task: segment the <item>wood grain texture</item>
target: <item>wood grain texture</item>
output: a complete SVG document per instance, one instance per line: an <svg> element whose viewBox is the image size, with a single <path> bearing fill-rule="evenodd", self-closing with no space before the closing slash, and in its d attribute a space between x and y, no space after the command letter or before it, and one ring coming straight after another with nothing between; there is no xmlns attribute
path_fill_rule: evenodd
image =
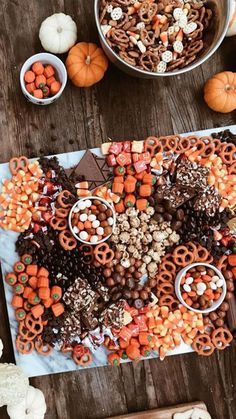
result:
<svg viewBox="0 0 236 419"><path fill-rule="evenodd" d="M220 126L236 123L236 112L226 115L213 113L203 102L202 89L204 82L215 72L225 70L236 71L235 51L236 45L236 37L226 40L215 55L206 63L193 72L177 77L152 81L132 78L122 73L111 65L103 81L91 89L79 89L72 86L69 81L61 100L48 107L39 107L27 102L21 93L19 83L19 72L22 64L30 56L42 50L38 37L39 26L43 19L52 13L61 11L70 14L78 25L78 41L98 41L93 15L93 0L0 0L0 133L1 149L0 162L6 162L14 155L25 155L29 157L65 152L97 146L108 137L115 139L142 139L149 135L156 134L164 135ZM216 353L209 358L201 358L194 354L170 357L163 362L157 360L145 361L138 364L125 364L118 368L109 367L43 377L32 379L31 383L44 391L47 401L48 411L45 419L73 419L102 418L198 400L204 400L214 419L235 419L236 405L235 391L236 381L236 348L229 348L221 353ZM0 289L1 316L0 327L0 335L3 339L5 347L2 362L14 362L2 285ZM0 415L1 419L7 418L5 410L1 408Z"/></svg>
<svg viewBox="0 0 236 419"><path fill-rule="evenodd" d="M197 408L207 412L207 408L204 402L194 402L190 403L178 405L170 407L167 407L155 409L151 409L151 410L134 413L116 416L111 418L114 419L173 419L173 415L177 413L181 413L186 412L192 409Z"/></svg>

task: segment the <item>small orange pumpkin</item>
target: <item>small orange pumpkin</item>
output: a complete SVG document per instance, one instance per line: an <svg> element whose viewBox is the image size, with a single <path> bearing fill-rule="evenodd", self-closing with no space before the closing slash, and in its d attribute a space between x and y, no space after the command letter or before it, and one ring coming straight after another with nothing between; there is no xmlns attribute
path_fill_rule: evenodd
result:
<svg viewBox="0 0 236 419"><path fill-rule="evenodd" d="M102 49L95 44L82 42L77 44L70 49L66 62L66 64L68 75L71 80L73 84L79 87L88 87L100 81L103 77L108 67L108 60L104 53Z"/></svg>
<svg viewBox="0 0 236 419"><path fill-rule="evenodd" d="M204 98L209 107L215 111L223 113L228 113L236 109L236 73L226 71L217 74L207 81L204 88Z"/></svg>

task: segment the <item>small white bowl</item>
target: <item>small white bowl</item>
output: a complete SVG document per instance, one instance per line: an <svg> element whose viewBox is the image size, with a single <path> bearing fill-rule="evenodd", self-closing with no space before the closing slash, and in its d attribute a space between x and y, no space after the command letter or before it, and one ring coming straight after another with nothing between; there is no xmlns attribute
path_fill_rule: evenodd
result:
<svg viewBox="0 0 236 419"><path fill-rule="evenodd" d="M114 209L110 203L104 199L99 197L93 196L87 196L89 197L85 197L78 200L71 209L70 213L69 214L69 227L71 232L76 239L81 242L88 245L97 245L106 241L110 238L113 233L115 227L116 221L116 214ZM113 216L113 220L114 220L112 228L112 233L96 243L93 243L82 240L73 230L72 223L72 216L75 208L77 207L78 203L86 200L92 200L90 201L96 200L101 201L101 203L105 204L108 208L112 210Z"/></svg>
<svg viewBox="0 0 236 419"><path fill-rule="evenodd" d="M21 69L20 74L20 81L21 89L23 94L28 100L34 104L39 105L48 105L56 101L61 95L66 85L67 81L67 72L65 66L61 60L56 56L52 54L48 53L40 53L32 56L26 60ZM31 66L39 61L43 64L51 64L55 68L58 81L60 81L62 85L60 90L55 96L46 98L44 99L40 99L36 98L27 91L25 85L24 76L26 71L30 70Z"/></svg>
<svg viewBox="0 0 236 419"><path fill-rule="evenodd" d="M206 263L194 263L187 266L180 271L178 273L175 280L175 291L176 295L181 303L183 305L190 310L195 312L198 313L206 314L216 310L223 302L225 298L227 290L226 282L224 277L220 271L214 266L210 264ZM219 276L219 278L223 280L223 290L221 296L217 301L213 303L211 307L208 308L203 310L195 309L190 306L186 303L182 297L181 290L181 280L184 275L192 268L198 266L204 266L209 268L215 271L217 276Z"/></svg>

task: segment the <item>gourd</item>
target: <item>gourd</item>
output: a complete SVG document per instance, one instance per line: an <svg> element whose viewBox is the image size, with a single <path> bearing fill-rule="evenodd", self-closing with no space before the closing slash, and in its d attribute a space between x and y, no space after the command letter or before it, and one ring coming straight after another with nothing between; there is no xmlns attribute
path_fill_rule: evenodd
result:
<svg viewBox="0 0 236 419"><path fill-rule="evenodd" d="M82 42L75 45L69 52L66 62L66 64L68 75L71 80L73 84L79 87L88 87L100 81L103 77L108 67L108 60L104 53L102 49L95 44Z"/></svg>
<svg viewBox="0 0 236 419"><path fill-rule="evenodd" d="M223 113L227 113L232 111L236 109L236 73L226 71L217 74L207 81L204 87L204 98L209 107L215 111Z"/></svg>
<svg viewBox="0 0 236 419"><path fill-rule="evenodd" d="M228 29L226 36L228 37L236 35L236 0L231 0L231 12L230 21Z"/></svg>
<svg viewBox="0 0 236 419"><path fill-rule="evenodd" d="M77 27L75 23L70 16L63 13L57 13L50 16L43 21L40 28L39 35L40 40L43 47L46 51L57 54L61 54L66 52L76 43L77 37Z"/></svg>
<svg viewBox="0 0 236 419"><path fill-rule="evenodd" d="M41 390L35 388L29 385L27 393L25 397L22 402L16 405L11 405L7 407L7 412L10 418L11 419L43 419L45 415L46 409L46 405L44 396Z"/></svg>
<svg viewBox="0 0 236 419"><path fill-rule="evenodd" d="M2 363L0 366L0 407L6 405L17 404L21 402L24 398L27 392L29 384L28 378L24 376L23 372L20 368L13 364Z"/></svg>

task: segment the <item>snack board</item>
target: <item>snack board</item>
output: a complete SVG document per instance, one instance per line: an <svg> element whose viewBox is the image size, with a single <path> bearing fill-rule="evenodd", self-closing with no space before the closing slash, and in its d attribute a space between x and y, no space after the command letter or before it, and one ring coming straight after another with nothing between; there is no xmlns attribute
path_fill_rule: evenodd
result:
<svg viewBox="0 0 236 419"><path fill-rule="evenodd" d="M62 372L71 371L83 368L75 364L69 353L63 353L56 349L47 357L41 355L35 351L26 355L20 354L17 350L15 344L18 324L11 304L12 292L10 288L4 281L4 286L7 304L8 313L16 363L23 368L25 374L29 377ZM15 243L19 234L10 231L1 231L0 238L0 256L3 276L12 269L13 264L19 259L15 250ZM60 163L66 170L76 165L83 156L86 151L76 151L78 152L67 153L56 155ZM106 348L100 347L93 353L93 362L87 367L95 367L107 365L107 353ZM225 129L230 129L232 133L236 134L236 125L229 127L224 127L197 132L189 134L184 134L184 136L194 135L203 136L209 135L213 132L219 132ZM174 350L169 352L168 355L181 354L181 353L192 352L191 346L181 342L181 345ZM10 177L10 172L7 163L0 165L0 180ZM98 156L101 156L100 149L97 148L90 150ZM157 357L157 354L153 353L149 358Z"/></svg>

